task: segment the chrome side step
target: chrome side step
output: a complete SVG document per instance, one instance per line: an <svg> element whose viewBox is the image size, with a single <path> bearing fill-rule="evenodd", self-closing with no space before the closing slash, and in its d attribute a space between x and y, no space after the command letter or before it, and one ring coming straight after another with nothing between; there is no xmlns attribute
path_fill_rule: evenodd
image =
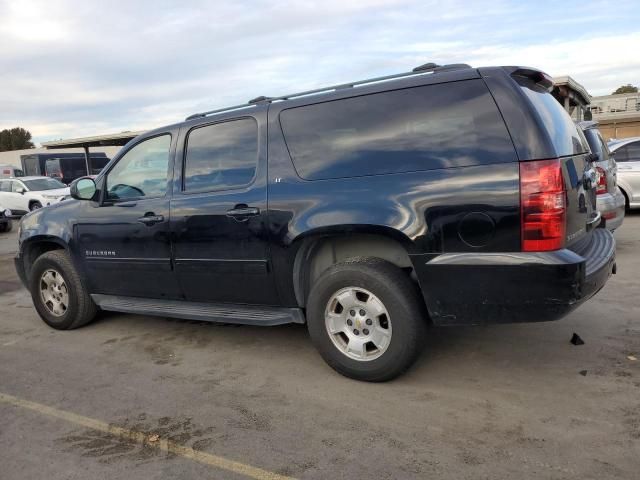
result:
<svg viewBox="0 0 640 480"><path fill-rule="evenodd" d="M167 317L214 322L269 326L291 323L306 323L303 311L298 308L228 304L203 303L173 300L153 299L108 295L94 294L90 297L102 310Z"/></svg>

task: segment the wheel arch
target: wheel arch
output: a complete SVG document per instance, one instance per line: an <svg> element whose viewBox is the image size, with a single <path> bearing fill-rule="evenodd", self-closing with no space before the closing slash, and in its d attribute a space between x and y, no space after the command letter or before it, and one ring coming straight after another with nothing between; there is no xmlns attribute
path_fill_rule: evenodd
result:
<svg viewBox="0 0 640 480"><path fill-rule="evenodd" d="M47 235L36 235L25 240L21 248L25 275L28 280L30 277L30 271L32 266L38 257L47 252L55 250L63 250L68 251L68 244L58 237Z"/></svg>
<svg viewBox="0 0 640 480"><path fill-rule="evenodd" d="M354 257L374 257L383 259L410 273L415 281L413 273L413 265L409 255L415 251L415 247L412 241L402 233L386 227L374 229L348 229L342 228L316 230L298 238L293 243L296 252L293 264L293 282L295 297L299 306L305 306L307 297L314 280L320 276L325 270L335 264Z"/></svg>
<svg viewBox="0 0 640 480"><path fill-rule="evenodd" d="M36 203L38 203L42 206L44 206L42 201L40 199L34 198L30 198L28 201L28 206L29 210L31 210L31 206Z"/></svg>
<svg viewBox="0 0 640 480"><path fill-rule="evenodd" d="M630 208L630 197L628 193L627 192L627 186L623 184L622 187L618 182L618 187L623 195L625 199L625 208Z"/></svg>

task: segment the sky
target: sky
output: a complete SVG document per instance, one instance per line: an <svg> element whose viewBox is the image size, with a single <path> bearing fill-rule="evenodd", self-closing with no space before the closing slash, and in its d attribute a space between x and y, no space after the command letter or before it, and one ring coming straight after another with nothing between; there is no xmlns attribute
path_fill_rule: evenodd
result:
<svg viewBox="0 0 640 480"><path fill-rule="evenodd" d="M151 128L178 122L195 112L243 103L260 95L275 96L316 87L406 71L425 63L467 63L473 66L524 65L540 68L553 76L571 75L593 95L608 94L624 83L640 85L640 1L509 1L351 0L295 1L271 0L201 1L133 0L0 0L0 129L21 126L31 131L36 142Z"/></svg>

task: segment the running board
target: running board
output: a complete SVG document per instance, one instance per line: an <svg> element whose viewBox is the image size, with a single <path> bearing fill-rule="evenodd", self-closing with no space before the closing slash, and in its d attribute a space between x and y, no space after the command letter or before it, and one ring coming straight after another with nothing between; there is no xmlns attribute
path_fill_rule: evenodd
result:
<svg viewBox="0 0 640 480"><path fill-rule="evenodd" d="M233 304L198 303L185 301L141 298L109 295L93 294L91 298L101 310L194 320L252 325L270 326L291 323L305 323L305 318L301 309L295 308Z"/></svg>

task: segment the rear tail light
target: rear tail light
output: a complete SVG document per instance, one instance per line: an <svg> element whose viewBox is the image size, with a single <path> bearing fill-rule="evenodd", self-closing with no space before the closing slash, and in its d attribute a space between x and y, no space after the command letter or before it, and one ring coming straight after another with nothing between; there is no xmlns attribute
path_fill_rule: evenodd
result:
<svg viewBox="0 0 640 480"><path fill-rule="evenodd" d="M607 179L606 172L603 168L599 167L595 167L598 174L597 186L596 190L596 194L600 195L601 194L607 193Z"/></svg>
<svg viewBox="0 0 640 480"><path fill-rule="evenodd" d="M561 163L559 159L529 161L520 163L521 226L522 250L527 252L556 250L563 248L565 242L566 220L566 191L562 173Z"/></svg>

